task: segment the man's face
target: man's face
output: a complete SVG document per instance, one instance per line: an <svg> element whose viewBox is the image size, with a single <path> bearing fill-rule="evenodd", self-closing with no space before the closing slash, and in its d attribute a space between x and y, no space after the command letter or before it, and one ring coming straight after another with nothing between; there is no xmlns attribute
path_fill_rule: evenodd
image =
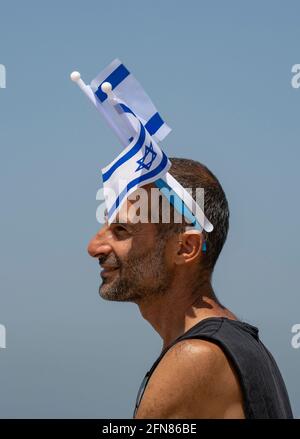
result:
<svg viewBox="0 0 300 439"><path fill-rule="evenodd" d="M165 240L157 237L157 225L152 223L131 222L126 216L126 211L130 204L126 204L120 211L114 223L104 225L90 242L87 250L91 256L97 257L102 268L101 274L102 282L99 289L100 296L106 300L138 302L164 294L170 285L174 276L174 267L168 254L168 248Z"/></svg>

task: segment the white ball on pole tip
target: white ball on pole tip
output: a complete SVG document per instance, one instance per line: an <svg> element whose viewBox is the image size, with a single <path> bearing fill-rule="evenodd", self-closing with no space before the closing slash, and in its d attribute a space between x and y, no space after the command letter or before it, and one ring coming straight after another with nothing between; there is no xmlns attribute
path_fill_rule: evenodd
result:
<svg viewBox="0 0 300 439"><path fill-rule="evenodd" d="M71 80L75 82L77 82L81 77L80 73L77 71L73 71L70 75Z"/></svg>
<svg viewBox="0 0 300 439"><path fill-rule="evenodd" d="M112 91L112 87L111 83L107 82L104 82L101 86L101 88L102 92L108 94Z"/></svg>

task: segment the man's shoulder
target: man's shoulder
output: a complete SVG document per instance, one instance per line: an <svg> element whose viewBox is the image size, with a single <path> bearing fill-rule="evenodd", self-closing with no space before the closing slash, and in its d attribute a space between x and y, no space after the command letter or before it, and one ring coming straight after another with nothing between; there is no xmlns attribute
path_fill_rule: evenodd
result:
<svg viewBox="0 0 300 439"><path fill-rule="evenodd" d="M139 408L139 415L158 417L170 417L174 416L191 417L213 417L213 413L222 413L231 401L241 401L241 395L239 385L232 366L221 348L215 343L201 339L185 339L177 342L168 349L158 364L150 378Z"/></svg>
<svg viewBox="0 0 300 439"><path fill-rule="evenodd" d="M216 343L202 339L191 338L189 339L184 339L177 342L172 346L168 350L161 360L160 365L161 369L169 369L170 364L183 371L186 369L193 368L193 370L199 370L201 374L197 375L198 381L202 374L208 377L217 372L222 372L227 360L225 355L221 348Z"/></svg>
<svg viewBox="0 0 300 439"><path fill-rule="evenodd" d="M194 338L196 339L185 339L177 342L169 349L160 362L160 371L157 367L157 374L164 376L169 374L171 378L176 374L180 378L189 385L191 385L196 389L203 390L202 386L206 386L206 393L214 393L220 384L225 384L232 369L231 365L222 348L215 343L207 340Z"/></svg>

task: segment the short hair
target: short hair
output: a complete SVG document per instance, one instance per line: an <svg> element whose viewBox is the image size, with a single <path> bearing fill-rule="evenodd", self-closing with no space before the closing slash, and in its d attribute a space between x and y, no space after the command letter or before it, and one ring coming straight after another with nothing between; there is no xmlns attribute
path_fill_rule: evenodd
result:
<svg viewBox="0 0 300 439"><path fill-rule="evenodd" d="M206 253L202 261L203 266L212 272L217 260L226 240L229 227L229 208L227 200L221 184L213 173L204 165L198 161L182 158L174 157L170 158L171 166L169 172L182 186L193 190L192 196L195 200L196 194L196 188L204 188L204 212L206 217L213 225L213 231L209 232L203 231L204 238L206 242ZM176 233L183 232L185 227L184 222L178 223L171 221L172 222L158 225L158 233L161 237Z"/></svg>

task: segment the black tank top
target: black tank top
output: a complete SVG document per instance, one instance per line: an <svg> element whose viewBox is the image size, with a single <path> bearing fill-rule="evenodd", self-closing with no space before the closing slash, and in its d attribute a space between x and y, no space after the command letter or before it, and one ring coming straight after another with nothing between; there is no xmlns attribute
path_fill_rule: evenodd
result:
<svg viewBox="0 0 300 439"><path fill-rule="evenodd" d="M156 367L169 348L179 341L187 339L203 339L217 344L223 351L235 369L242 389L244 406L244 412L247 419L263 418L292 419L293 415L285 384L274 358L259 338L258 328L245 322L230 319L223 317L211 317L202 320L176 339L168 346L163 350L151 368L146 374L142 382L136 398L136 404L133 417L134 417L143 395L145 388L150 377Z"/></svg>

